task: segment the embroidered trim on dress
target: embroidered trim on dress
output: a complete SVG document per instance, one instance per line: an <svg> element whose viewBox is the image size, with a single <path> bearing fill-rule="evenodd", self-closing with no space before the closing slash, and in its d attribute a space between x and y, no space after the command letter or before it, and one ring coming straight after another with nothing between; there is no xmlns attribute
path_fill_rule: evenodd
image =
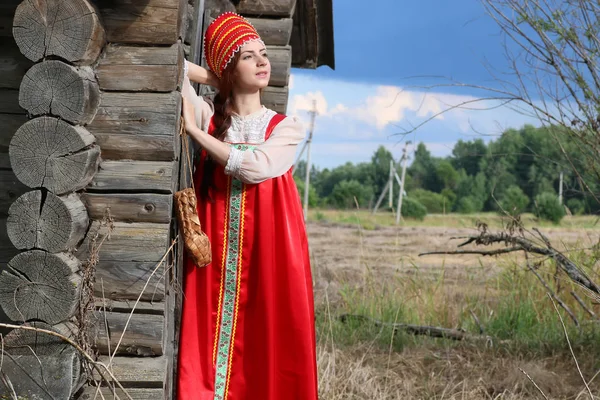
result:
<svg viewBox="0 0 600 400"><path fill-rule="evenodd" d="M245 206L245 186L239 179L229 179L229 195L227 224L225 232L228 238L224 267L222 271L222 280L224 280L222 307L220 311L220 327L218 339L217 354L215 365L215 387L214 400L223 400L227 397L235 340L238 313L239 291L242 263L241 251L243 246L244 212ZM240 144L233 147L240 152L252 149L254 146Z"/></svg>
<svg viewBox="0 0 600 400"><path fill-rule="evenodd" d="M243 158L244 153L236 148L235 147L231 147L227 163L225 167L225 174L235 176L233 177L238 177L241 169Z"/></svg>

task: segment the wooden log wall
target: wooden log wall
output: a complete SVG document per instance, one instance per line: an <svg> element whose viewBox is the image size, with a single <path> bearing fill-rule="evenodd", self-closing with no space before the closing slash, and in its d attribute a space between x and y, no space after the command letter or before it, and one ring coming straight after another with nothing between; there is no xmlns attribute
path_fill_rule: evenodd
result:
<svg viewBox="0 0 600 400"><path fill-rule="evenodd" d="M3 126L0 142L0 175L3 182L0 209L2 220L0 256L0 307L11 322L52 331L78 341L84 327L82 301L86 292L85 261L78 258L78 248L88 231L89 217L81 196L82 190L94 180L101 154L94 137L84 126L93 120L99 106L100 94L93 68L104 46L105 32L95 8L85 0L69 0L37 2L8 0L0 7L2 12L0 35L0 74L3 78L0 84L0 122ZM17 329L8 333L5 339L3 373L13 388L5 384L0 385L0 397L10 395L13 390L22 398L71 398L81 389L86 379L82 366L82 355L66 342L40 332Z"/></svg>
<svg viewBox="0 0 600 400"><path fill-rule="evenodd" d="M172 221L172 197L179 184L181 88L184 54L183 38L189 25L187 0L129 0L125 1L79 0L4 0L0 7L0 134L0 310L0 321L34 324L79 338L82 326L90 336L101 362L110 359L115 375L135 399L172 399L175 352L175 288L168 250L175 231ZM101 380L82 375L80 355L72 351L57 364L55 354L66 351L53 340L49 346L36 336L23 336L22 330L13 330L6 338L12 359L2 365L20 395L45 398L69 399L77 390L80 398L111 398L109 386L95 387ZM44 382L30 355L16 349L30 342L44 366L62 380ZM87 320L82 321L82 296L91 285L93 297ZM1 383L0 396L9 395Z"/></svg>
<svg viewBox="0 0 600 400"><path fill-rule="evenodd" d="M195 0L4 0L0 6L0 238L0 321L9 320L79 338L83 329L91 332L100 361L110 362L115 376L134 399L172 399L177 352L178 305L182 299L174 282L181 278L181 244L170 257L167 252L177 231L172 219L173 193L185 184L179 136L183 63L197 45L195 31L205 29L217 9L207 0L206 10L194 10ZM15 329L6 338L5 345L14 352L1 368L24 395L34 397L40 391L50 391L54 398L70 398L77 390L80 399L111 398L109 386L93 387L101 381L98 376L87 377L82 373L80 354L43 334ZM287 106L291 51L289 45L295 0L240 1L237 12L249 17L267 44L273 68L269 87L262 93L265 105L283 114ZM82 320L82 296L91 285L93 295L89 325ZM45 371L59 371L54 382L43 382L41 363ZM34 363L31 354L18 350L26 344L36 352ZM8 394L0 383L0 397ZM175 266L159 262L165 258Z"/></svg>

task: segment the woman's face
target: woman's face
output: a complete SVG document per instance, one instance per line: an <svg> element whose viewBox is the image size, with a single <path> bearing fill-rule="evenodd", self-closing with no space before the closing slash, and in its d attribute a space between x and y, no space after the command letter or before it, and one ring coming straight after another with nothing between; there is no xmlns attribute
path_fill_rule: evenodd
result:
<svg viewBox="0 0 600 400"><path fill-rule="evenodd" d="M259 41L252 41L245 44L240 50L240 56L234 72L235 81L235 85L239 90L248 91L253 91L265 88L268 84L270 79L271 67L267 54L265 46Z"/></svg>

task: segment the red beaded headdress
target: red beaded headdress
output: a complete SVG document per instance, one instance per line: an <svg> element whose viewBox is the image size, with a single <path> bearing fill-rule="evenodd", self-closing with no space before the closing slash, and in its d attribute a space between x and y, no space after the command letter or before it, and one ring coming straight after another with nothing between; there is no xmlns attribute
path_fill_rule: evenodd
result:
<svg viewBox="0 0 600 400"><path fill-rule="evenodd" d="M204 55L210 69L221 79L223 72L237 51L246 43L253 40L262 40L253 26L244 17L232 12L225 12L212 21L208 27L204 39Z"/></svg>

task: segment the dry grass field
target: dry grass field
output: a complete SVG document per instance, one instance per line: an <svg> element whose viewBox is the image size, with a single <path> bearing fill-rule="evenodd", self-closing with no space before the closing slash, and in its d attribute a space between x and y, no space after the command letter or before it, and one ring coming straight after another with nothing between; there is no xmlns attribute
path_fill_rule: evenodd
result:
<svg viewBox="0 0 600 400"><path fill-rule="evenodd" d="M600 306L594 298L572 283L551 261L530 257L531 263L544 261L537 269L538 274L572 311L579 323L579 328L561 308L560 310L575 359L571 353L564 329L546 289L527 267L523 253L514 253L493 258L474 255L435 255L418 257L420 252L454 250L460 242L450 237L478 234L474 222L483 221L493 230L503 229L503 219L493 214L473 216L429 216L423 221L405 221L397 227L392 215L383 213L373 216L366 212L310 211L308 228L313 264L317 318L321 400L352 399L543 399L590 399L590 393L600 398L600 328L595 318L579 305L571 292L575 293L591 311L600 316ZM530 216L523 216L525 230L537 225L555 246L579 264L597 282L600 231L595 217L568 217L558 226L540 223ZM412 334L392 326L399 323L443 327L472 334L467 340L458 341Z"/></svg>

